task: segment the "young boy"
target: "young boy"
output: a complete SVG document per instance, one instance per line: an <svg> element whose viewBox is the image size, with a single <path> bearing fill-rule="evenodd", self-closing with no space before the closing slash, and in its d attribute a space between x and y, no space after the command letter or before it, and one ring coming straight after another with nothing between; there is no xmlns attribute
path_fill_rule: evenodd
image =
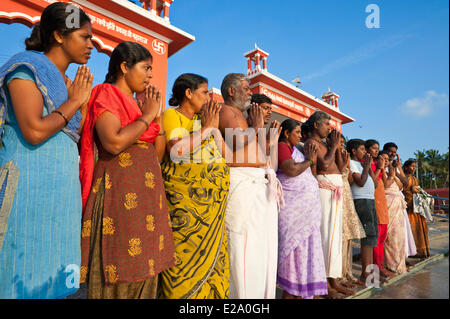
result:
<svg viewBox="0 0 450 319"><path fill-rule="evenodd" d="M366 151L363 140L357 139L353 139L347 142L347 150L350 154L351 158L350 165L350 172L353 178L352 193L356 210L366 233L366 237L361 239L361 253L362 265L361 282L365 283L368 275L372 272L366 270L368 266L373 264L373 247L377 247L378 235L378 224L375 203L375 190L378 181L371 168L372 158Z"/></svg>

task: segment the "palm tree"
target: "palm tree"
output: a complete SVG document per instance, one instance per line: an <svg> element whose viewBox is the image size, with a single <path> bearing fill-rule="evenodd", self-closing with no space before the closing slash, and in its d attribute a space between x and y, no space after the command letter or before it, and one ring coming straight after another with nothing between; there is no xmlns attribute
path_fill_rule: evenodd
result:
<svg viewBox="0 0 450 319"><path fill-rule="evenodd" d="M449 151L441 156L438 167L437 172L439 176L440 187L448 187L449 177Z"/></svg>
<svg viewBox="0 0 450 319"><path fill-rule="evenodd" d="M426 151L426 158L430 166L431 170L431 175L430 188L432 187L432 183L434 180L435 188L437 188L436 179L436 173L438 168L441 161L441 155L440 155L438 150L432 149Z"/></svg>
<svg viewBox="0 0 450 319"><path fill-rule="evenodd" d="M417 162L417 169L418 173L419 185L425 185L425 183L424 179L429 170L430 166L427 159L425 150L421 151L417 150L414 154L416 156Z"/></svg>

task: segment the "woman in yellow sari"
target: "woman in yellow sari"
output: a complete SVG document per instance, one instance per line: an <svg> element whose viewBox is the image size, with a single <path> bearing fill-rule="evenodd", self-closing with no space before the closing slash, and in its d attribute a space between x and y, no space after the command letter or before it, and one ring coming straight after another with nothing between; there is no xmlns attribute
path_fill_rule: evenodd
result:
<svg viewBox="0 0 450 319"><path fill-rule="evenodd" d="M228 299L229 285L229 265L224 218L229 187L229 169L220 153L225 146L217 130L221 106L209 99L207 79L195 74L182 74L175 80L169 105L178 107L165 110L163 117L163 126L166 133L167 149L166 157L161 165L176 249L176 265L160 274L160 297L174 299L186 298L205 299Z"/></svg>

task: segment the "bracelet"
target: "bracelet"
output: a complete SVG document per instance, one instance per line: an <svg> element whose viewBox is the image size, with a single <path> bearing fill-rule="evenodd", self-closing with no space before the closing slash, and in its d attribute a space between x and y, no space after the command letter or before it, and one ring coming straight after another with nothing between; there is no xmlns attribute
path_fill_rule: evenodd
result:
<svg viewBox="0 0 450 319"><path fill-rule="evenodd" d="M159 132L158 136L162 136L166 135L166 132L164 131L160 132Z"/></svg>
<svg viewBox="0 0 450 319"><path fill-rule="evenodd" d="M148 122L141 118L139 118L135 121L140 121L144 123L146 126L146 130L149 128L150 124Z"/></svg>
<svg viewBox="0 0 450 319"><path fill-rule="evenodd" d="M60 115L64 120L65 121L65 125L67 126L69 121L68 120L66 116L61 112L59 110L55 110L51 113L56 113Z"/></svg>
<svg viewBox="0 0 450 319"><path fill-rule="evenodd" d="M310 165L310 167L314 167L315 165L314 161L311 159L306 159L309 161Z"/></svg>

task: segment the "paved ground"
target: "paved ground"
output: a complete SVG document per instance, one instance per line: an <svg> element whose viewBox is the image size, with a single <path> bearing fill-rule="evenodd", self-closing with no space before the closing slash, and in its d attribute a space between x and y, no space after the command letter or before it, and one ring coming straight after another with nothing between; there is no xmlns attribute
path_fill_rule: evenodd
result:
<svg viewBox="0 0 450 319"><path fill-rule="evenodd" d="M425 261L415 258L407 258L414 266L410 268L410 273L405 274L392 279L379 289L371 289L358 290L355 298L395 299L422 299L449 298L448 286L449 280L449 263L448 259L449 245L449 219L446 217L438 217L434 216L433 222L428 223L429 230L430 248L431 257ZM353 272L356 276L361 270L360 262L357 260L359 256L355 255L355 260L353 266ZM355 247L355 251L359 254L359 247ZM447 257L442 258L445 253Z"/></svg>
<svg viewBox="0 0 450 319"><path fill-rule="evenodd" d="M393 284L383 288L368 299L449 299L449 258L446 257L425 267L417 272L406 277Z"/></svg>
<svg viewBox="0 0 450 319"><path fill-rule="evenodd" d="M393 280L391 280L380 289L355 289L356 298L393 299L420 299L449 298L449 265L448 256L427 266L427 261L423 261L413 258L408 258L408 261L416 265L419 270L415 271L414 265L411 269L411 272ZM449 249L449 219L442 217L435 217L433 222L428 224L432 259L434 260L442 254L448 253ZM359 251L360 249L358 241L354 241L353 246L354 262L351 270L356 278L361 272L361 264L359 258ZM81 285L79 291L75 294L67 298L69 299L83 299L87 298L87 290L85 285ZM276 299L281 298L281 290L277 288Z"/></svg>

